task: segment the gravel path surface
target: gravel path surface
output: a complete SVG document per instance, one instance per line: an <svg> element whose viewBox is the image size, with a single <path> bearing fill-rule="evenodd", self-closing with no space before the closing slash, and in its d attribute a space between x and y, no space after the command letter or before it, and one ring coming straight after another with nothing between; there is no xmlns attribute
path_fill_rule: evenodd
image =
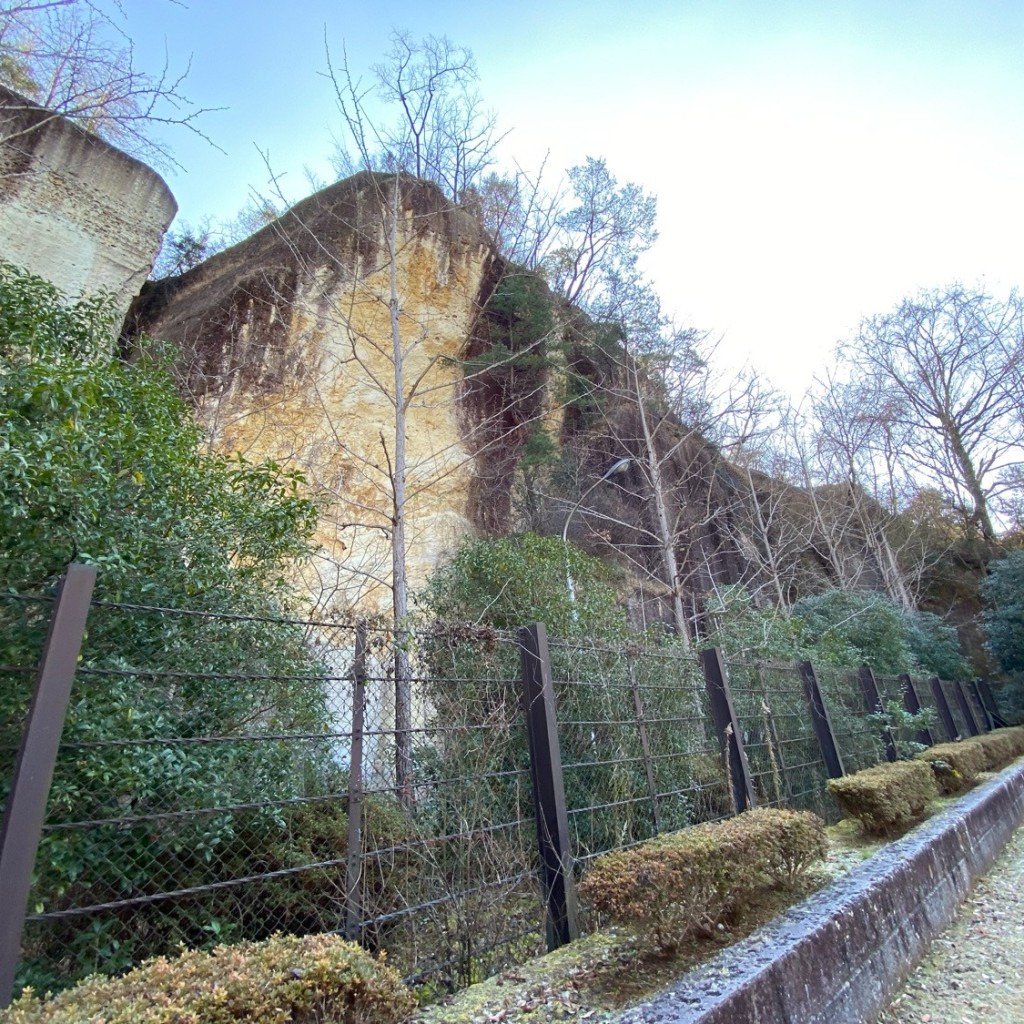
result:
<svg viewBox="0 0 1024 1024"><path fill-rule="evenodd" d="M999 859L971 892L952 926L934 941L930 951L880 1018L877 1024L1021 1024L1024 1020L1024 833L1023 826L1016 831Z"/></svg>

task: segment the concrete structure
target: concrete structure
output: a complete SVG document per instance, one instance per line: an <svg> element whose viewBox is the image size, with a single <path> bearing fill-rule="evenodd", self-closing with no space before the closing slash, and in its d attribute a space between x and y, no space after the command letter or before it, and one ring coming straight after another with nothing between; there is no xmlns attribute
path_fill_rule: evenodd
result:
<svg viewBox="0 0 1024 1024"><path fill-rule="evenodd" d="M122 316L148 276L164 234L178 207L165 181L149 167L61 117L0 86L0 257L48 280L68 296L105 290L113 292Z"/></svg>

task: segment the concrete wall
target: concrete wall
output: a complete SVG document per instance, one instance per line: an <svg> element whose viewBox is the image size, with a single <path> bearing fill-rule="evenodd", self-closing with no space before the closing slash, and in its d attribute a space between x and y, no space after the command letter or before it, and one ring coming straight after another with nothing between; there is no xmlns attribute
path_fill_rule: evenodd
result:
<svg viewBox="0 0 1024 1024"><path fill-rule="evenodd" d="M53 282L68 296L105 289L115 293L122 316L150 272L162 238L178 207L165 181L149 167L62 118L0 86L0 257Z"/></svg>

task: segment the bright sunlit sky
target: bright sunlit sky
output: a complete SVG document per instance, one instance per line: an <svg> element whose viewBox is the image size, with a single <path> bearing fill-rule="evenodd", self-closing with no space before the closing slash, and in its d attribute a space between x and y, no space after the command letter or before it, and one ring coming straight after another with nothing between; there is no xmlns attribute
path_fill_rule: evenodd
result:
<svg viewBox="0 0 1024 1024"><path fill-rule="evenodd" d="M184 0L126 0L127 27L148 66L168 52L173 66L193 57L186 92L200 106L227 108L204 117L202 127L224 154L181 131L166 136L184 170L166 173L185 221L233 217L251 194L270 190L262 150L292 200L307 194L304 165L325 177L338 119L325 69L324 37L360 71L383 57L392 27L447 36L476 53L482 94L509 132L502 157L532 170L549 150L550 177L590 155L604 156L619 181L633 180L658 196L660 239L646 264L668 308L684 321L722 336L721 356L733 366L748 361L795 394L824 370L835 342L852 332L861 317L890 308L906 294L958 280L1003 292L1024 282L1024 4L1019 0L644 0L521 0L516 4L458 0L335 0Z"/></svg>

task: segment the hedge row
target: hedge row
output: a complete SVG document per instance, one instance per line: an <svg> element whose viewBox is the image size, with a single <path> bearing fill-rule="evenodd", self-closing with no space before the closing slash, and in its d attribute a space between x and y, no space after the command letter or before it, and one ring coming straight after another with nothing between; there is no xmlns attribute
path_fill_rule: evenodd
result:
<svg viewBox="0 0 1024 1024"><path fill-rule="evenodd" d="M410 1016L416 1002L396 972L355 945L330 934L304 937L276 936L261 943L247 942L217 947L209 952L189 951L176 958L156 957L120 977L109 978L97 975L47 1001L38 1000L29 990L8 1009L0 1012L0 1024L236 1024L240 1021L263 1024L336 1022L340 1024L397 1024Z"/></svg>
<svg viewBox="0 0 1024 1024"><path fill-rule="evenodd" d="M1011 727L962 741L939 744L917 754L913 760L878 765L852 775L828 781L828 789L845 814L858 819L867 833L886 834L906 829L924 814L928 804L938 793L953 794L968 788L976 782L979 773L999 769L1024 753L1024 727Z"/></svg>
<svg viewBox="0 0 1024 1024"><path fill-rule="evenodd" d="M928 804L938 793L932 768L925 761L907 760L880 764L848 776L829 780L828 789L844 814L857 818L867 833L882 835L904 829L923 815Z"/></svg>
<svg viewBox="0 0 1024 1024"><path fill-rule="evenodd" d="M814 862L825 857L827 848L823 821L812 813L760 808L720 822L707 823L651 840L631 849L610 853L596 860L581 882L580 894L593 910L613 922L633 927L657 948L672 949L690 933L713 928L757 890L795 882Z"/></svg>

